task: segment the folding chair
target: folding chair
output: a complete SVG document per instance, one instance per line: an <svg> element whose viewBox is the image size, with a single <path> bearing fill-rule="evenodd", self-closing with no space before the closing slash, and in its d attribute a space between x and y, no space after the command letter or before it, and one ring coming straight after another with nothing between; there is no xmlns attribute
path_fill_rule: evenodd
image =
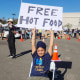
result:
<svg viewBox="0 0 80 80"><path fill-rule="evenodd" d="M31 73L33 62L32 60L30 68L29 76L29 78Z"/></svg>

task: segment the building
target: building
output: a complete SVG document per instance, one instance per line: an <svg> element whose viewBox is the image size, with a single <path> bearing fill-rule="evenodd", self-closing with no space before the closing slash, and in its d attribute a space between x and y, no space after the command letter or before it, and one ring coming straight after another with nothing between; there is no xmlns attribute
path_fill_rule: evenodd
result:
<svg viewBox="0 0 80 80"><path fill-rule="evenodd" d="M63 13L63 26L65 26L67 24L71 24L72 25L71 28L80 28L80 13Z"/></svg>

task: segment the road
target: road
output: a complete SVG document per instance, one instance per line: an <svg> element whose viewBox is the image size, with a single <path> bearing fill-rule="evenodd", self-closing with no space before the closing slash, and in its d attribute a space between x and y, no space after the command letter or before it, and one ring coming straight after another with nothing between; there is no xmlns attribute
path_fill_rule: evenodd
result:
<svg viewBox="0 0 80 80"><path fill-rule="evenodd" d="M5 39L3 40L0 39L0 80L27 80L27 78L29 75L30 68L30 64L32 60L31 53L31 39L24 40L23 42L20 42L20 39L16 39L16 48L17 58L15 59L8 58L9 52L7 41ZM66 70L65 72L65 68L58 68L58 70L59 74L63 77L59 79L56 80L80 80L80 43L77 39L73 39L73 37L71 40L59 39L61 40L56 39L54 40L54 44L57 43L58 45L58 54L60 57L61 61L67 62L71 62L72 64L71 68ZM49 43L49 38L47 39L45 39L45 41L47 45L47 49L48 49ZM39 39L35 40L38 41L39 41Z"/></svg>

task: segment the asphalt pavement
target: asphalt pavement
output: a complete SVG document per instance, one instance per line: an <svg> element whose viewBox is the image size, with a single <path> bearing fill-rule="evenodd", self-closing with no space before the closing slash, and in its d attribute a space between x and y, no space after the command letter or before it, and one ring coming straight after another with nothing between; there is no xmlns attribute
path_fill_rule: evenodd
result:
<svg viewBox="0 0 80 80"><path fill-rule="evenodd" d="M3 40L0 39L0 80L27 80L28 76L29 78L30 65L32 60L31 53L31 39L27 39L22 42L20 42L20 39L16 39L16 51L17 57L16 59L8 58L9 53L8 44L6 40L5 39ZM58 54L60 58L63 65L59 65L58 67L58 64L57 63L58 68L57 66L57 70L56 73L58 74L58 78L55 80L80 80L80 41L79 43L78 39L71 38L70 40L62 39L58 40L60 39L56 39L54 40L54 44L57 43L58 45ZM49 38L47 39L45 39L45 43L47 44L47 49L48 51L49 43ZM36 42L40 40L38 39L36 39Z"/></svg>

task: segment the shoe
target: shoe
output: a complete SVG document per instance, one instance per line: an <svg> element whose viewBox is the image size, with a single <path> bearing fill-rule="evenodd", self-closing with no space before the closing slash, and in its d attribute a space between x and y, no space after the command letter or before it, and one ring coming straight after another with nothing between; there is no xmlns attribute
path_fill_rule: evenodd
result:
<svg viewBox="0 0 80 80"><path fill-rule="evenodd" d="M11 58L14 57L10 55L7 57Z"/></svg>
<svg viewBox="0 0 80 80"><path fill-rule="evenodd" d="M16 56L13 56L12 59L16 58Z"/></svg>

